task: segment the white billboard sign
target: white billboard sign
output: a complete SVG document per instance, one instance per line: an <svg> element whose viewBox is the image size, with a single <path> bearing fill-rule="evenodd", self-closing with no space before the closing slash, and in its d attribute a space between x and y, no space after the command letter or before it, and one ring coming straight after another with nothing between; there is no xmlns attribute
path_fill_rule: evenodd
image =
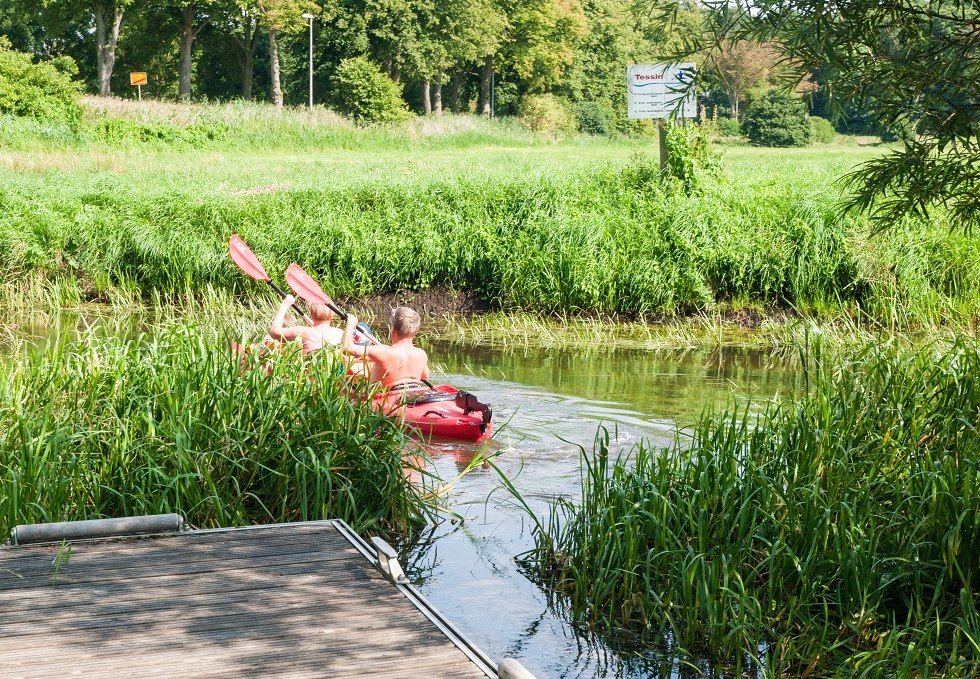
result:
<svg viewBox="0 0 980 679"><path fill-rule="evenodd" d="M695 63L678 63L676 64L633 65L627 66L628 102L628 118L668 118L683 98L683 107L678 109L678 115L688 118L696 118L698 107L692 90L685 99L685 91L695 74Z"/></svg>

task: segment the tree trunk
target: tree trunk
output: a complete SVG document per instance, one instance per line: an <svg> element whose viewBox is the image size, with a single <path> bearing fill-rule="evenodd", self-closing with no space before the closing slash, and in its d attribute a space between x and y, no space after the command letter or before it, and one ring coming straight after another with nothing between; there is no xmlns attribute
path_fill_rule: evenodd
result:
<svg viewBox="0 0 980 679"><path fill-rule="evenodd" d="M94 3L93 8L96 25L97 59L97 68L99 84L99 95L104 96L111 96L111 79L115 57L115 51L123 18L123 8L115 7L112 14L112 25L108 25L106 7L101 3Z"/></svg>
<svg viewBox="0 0 980 679"><path fill-rule="evenodd" d="M728 90L727 95L729 100L731 112L731 118L738 121L739 115L739 92L736 90Z"/></svg>
<svg viewBox="0 0 980 679"><path fill-rule="evenodd" d="M462 74L457 70L451 77L449 85L449 108L454 113L460 113L460 106L459 97L462 79Z"/></svg>
<svg viewBox="0 0 980 679"><path fill-rule="evenodd" d="M242 61L242 98L247 101L251 101L254 77L254 52L246 52Z"/></svg>
<svg viewBox="0 0 980 679"><path fill-rule="evenodd" d="M431 115L432 111L432 106L430 96L430 90L431 84L429 80L425 79L423 82L423 106L425 115Z"/></svg>
<svg viewBox="0 0 980 679"><path fill-rule="evenodd" d="M442 84L443 74L439 73L437 76L433 85L434 88L433 107L435 114L440 116L443 114L442 97Z"/></svg>
<svg viewBox="0 0 980 679"><path fill-rule="evenodd" d="M182 25L180 37L180 44L178 86L178 96L182 99L190 99L191 93L192 47L194 38L193 23L196 9L194 1L182 6Z"/></svg>
<svg viewBox="0 0 980 679"><path fill-rule="evenodd" d="M258 44L260 20L249 17L247 23L242 24L243 34L242 39L232 35L235 44L239 51L239 64L242 70L242 98L251 101L254 78L254 58Z"/></svg>
<svg viewBox="0 0 980 679"><path fill-rule="evenodd" d="M494 66L494 55L487 55L480 73L480 93L478 107L478 112L482 115L487 116L491 116L491 82Z"/></svg>
<svg viewBox="0 0 980 679"><path fill-rule="evenodd" d="M277 109L283 109L283 100L280 77L280 68L278 48L276 38L276 30L270 26L268 30L269 38L270 54L271 76L271 94L273 103Z"/></svg>

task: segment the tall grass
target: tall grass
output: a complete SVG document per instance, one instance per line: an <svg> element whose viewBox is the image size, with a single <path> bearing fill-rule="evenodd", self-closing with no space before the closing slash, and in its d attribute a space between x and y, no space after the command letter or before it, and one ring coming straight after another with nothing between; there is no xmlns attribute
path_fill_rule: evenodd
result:
<svg viewBox="0 0 980 679"><path fill-rule="evenodd" d="M837 216L834 177L849 163L875 152L862 149L784 151L730 150L726 178L691 197L659 182L659 165L648 155L627 160L637 143L573 140L553 145L519 130L469 118L414 122L406 128L354 128L324 112L275 114L258 106L151 105L116 111L107 103L86 129L113 132L98 143L46 141L36 129L0 128L0 144L23 149L0 152L0 251L7 281L34 272L52 279L75 279L88 299L115 295L172 296L211 287L239 292L245 283L224 254L229 233L240 231L274 274L295 258L333 294L351 296L442 285L476 292L504 309L546 314L610 314L629 317L660 318L744 306L840 316L886 330L967 324L980 315L980 251L975 237L952 232L941 215L932 221L900 223L886 238L870 238L864 220Z"/></svg>
<svg viewBox="0 0 980 679"><path fill-rule="evenodd" d="M845 313L887 328L969 322L980 304L980 252L973 237L951 234L943 224L901 226L886 240L859 238L860 224L838 221L832 200L802 202L789 185L754 187L720 185L706 196L691 198L670 192L634 167L605 166L561 177L482 180L476 177L437 178L413 183L380 183L293 191L286 189L236 196L168 190L51 182L41 188L21 175L13 177L0 201L0 252L13 271L41 271L50 277L79 276L96 297L116 288L171 295L208 286L238 290L244 281L225 255L226 235L238 230L272 271L281 271L294 258L335 294L352 295L444 285L474 290L506 309L548 313L600 313L633 316L667 316L744 303L831 314Z"/></svg>
<svg viewBox="0 0 980 679"><path fill-rule="evenodd" d="M176 323L130 339L87 332L77 341L55 340L44 349L0 364L0 537L17 523L68 520L178 511L196 526L224 526L340 517L360 531L405 532L428 516L431 504L406 477L402 455L407 441L395 422L344 396L337 366L328 355L276 357L270 376L255 358L240 372L239 358L192 323Z"/></svg>
<svg viewBox="0 0 980 679"><path fill-rule="evenodd" d="M547 135L534 133L511 120L491 120L478 116L448 114L440 118L413 119L403 125L359 127L326 108L318 107L311 112L305 108L278 110L272 106L241 101L219 104L185 104L148 100L144 102L100 97L85 97L84 104L85 116L77 129L65 124L46 124L10 116L0 116L0 148L25 150L64 147L83 149L205 149L227 151L237 150L286 149L308 150L322 148L403 150L420 143L434 149L462 147L488 143L514 145L547 144L553 141Z"/></svg>
<svg viewBox="0 0 980 679"><path fill-rule="evenodd" d="M656 450L640 445L627 456L612 459L605 435L600 435L595 456L583 456L583 491L578 503L561 500L539 534L529 563L581 616L604 629L634 628L653 638L667 638L681 654L706 651L730 671L762 670L766 676L827 676L972 677L980 673L980 571L980 435L980 344L963 337L949 345L899 350L891 346L871 346L845 362L827 360L818 348L807 355L806 392L797 402L774 404L758 418L739 408L703 420L671 449Z"/></svg>

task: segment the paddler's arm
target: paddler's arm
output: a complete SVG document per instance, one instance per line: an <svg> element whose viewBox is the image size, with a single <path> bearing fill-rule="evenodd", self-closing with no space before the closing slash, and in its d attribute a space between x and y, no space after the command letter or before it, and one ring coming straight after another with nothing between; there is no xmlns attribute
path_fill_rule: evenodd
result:
<svg viewBox="0 0 980 679"><path fill-rule="evenodd" d="M371 358L381 352L387 350L387 346L382 344L377 344L361 345L354 342L354 334L358 320L353 314L348 313L343 340L341 345L343 350L359 358L366 357Z"/></svg>
<svg viewBox="0 0 980 679"><path fill-rule="evenodd" d="M284 327L287 312L297 299L291 295L286 295L281 304L269 328L268 334L274 339L282 341L290 341L298 337L305 337L305 332L307 328L300 326Z"/></svg>

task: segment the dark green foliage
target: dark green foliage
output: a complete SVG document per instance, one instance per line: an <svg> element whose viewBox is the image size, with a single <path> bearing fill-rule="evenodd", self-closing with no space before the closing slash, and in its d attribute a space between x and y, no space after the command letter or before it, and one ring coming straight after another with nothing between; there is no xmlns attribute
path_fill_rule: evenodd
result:
<svg viewBox="0 0 980 679"><path fill-rule="evenodd" d="M65 58L50 62L33 63L31 56L12 50L7 39L0 35L0 112L28 118L46 124L66 124L74 128L81 118L80 86L70 78L75 73L74 64Z"/></svg>
<svg viewBox="0 0 980 679"><path fill-rule="evenodd" d="M742 128L749 140L755 145L777 147L804 146L810 143L811 129L803 102L797 96L778 90L770 90L759 98L751 102L746 110Z"/></svg>
<svg viewBox="0 0 980 679"><path fill-rule="evenodd" d="M681 127L672 122L668 124L666 139L667 164L668 175L680 181L686 193L690 194L702 188L705 182L717 178L720 172L720 162L717 152L712 150L707 127L690 122Z"/></svg>
<svg viewBox="0 0 980 679"><path fill-rule="evenodd" d="M583 456L582 496L577 504L562 500L538 535L532 562L539 576L569 598L575 614L610 630L627 625L654 640L666 634L678 655L707 651L730 676L754 676L763 662L766 676L844 677L873 668L872 677L976 677L980 671L980 484L980 347L972 337L912 351L874 345L846 361L823 355L818 348L806 353L805 393L757 413L744 406L701 420L669 449L659 450L643 445L613 461L606 436L600 435L596 455Z"/></svg>
<svg viewBox="0 0 980 679"><path fill-rule="evenodd" d="M584 133L596 135L611 136L615 134L617 130L615 114L610 106L603 102L579 102L573 107L579 130Z"/></svg>
<svg viewBox="0 0 980 679"><path fill-rule="evenodd" d="M396 423L343 394L336 361L327 351L302 359L297 352L280 354L263 360L253 355L243 362L230 351L229 342L192 325L177 324L131 340L89 334L77 343L59 339L41 352L2 365L0 384L0 539L5 538L12 526L22 523L180 512L195 526L210 527L342 517L357 529L404 533L426 517L428 510L416 487L407 480L402 455L407 440Z"/></svg>
<svg viewBox="0 0 980 679"><path fill-rule="evenodd" d="M722 117L717 119L716 123L719 133L724 136L731 137L738 137L742 135L742 131L741 126L738 120L728 117Z"/></svg>
<svg viewBox="0 0 980 679"><path fill-rule="evenodd" d="M333 78L334 104L338 111L362 123L386 123L406 120L409 116L406 106L401 97L401 87L381 71L379 67L365 57L357 57L341 61Z"/></svg>
<svg viewBox="0 0 980 679"><path fill-rule="evenodd" d="M832 124L824 118L816 116L810 116L809 120L811 128L811 136L813 140L818 143L833 143L835 136L835 131Z"/></svg>

